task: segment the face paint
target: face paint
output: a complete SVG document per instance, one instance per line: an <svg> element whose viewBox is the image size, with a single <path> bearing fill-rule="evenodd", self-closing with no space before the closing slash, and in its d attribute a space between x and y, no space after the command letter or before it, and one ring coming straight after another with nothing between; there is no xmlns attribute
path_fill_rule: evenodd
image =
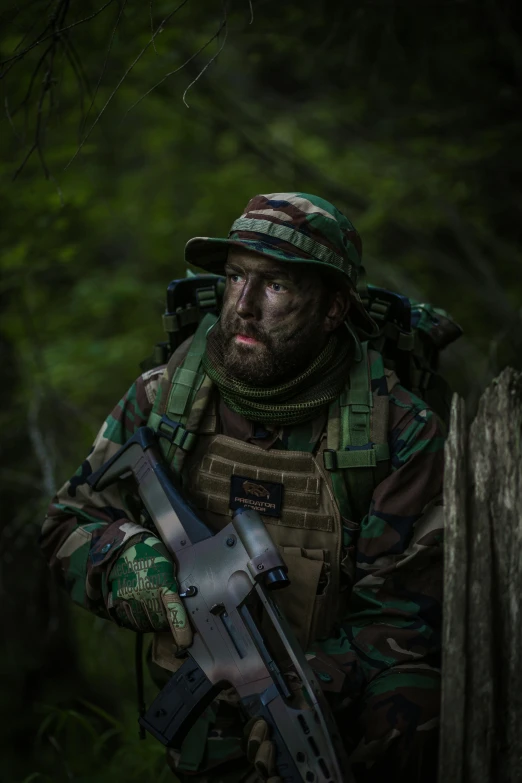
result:
<svg viewBox="0 0 522 783"><path fill-rule="evenodd" d="M326 287L317 271L306 264L285 264L246 250L231 247L226 266L227 281L221 317L216 327L208 337L222 341L225 368L231 376L246 383L267 386L277 384L296 376L308 366L324 347L329 333L326 317L330 298Z"/></svg>

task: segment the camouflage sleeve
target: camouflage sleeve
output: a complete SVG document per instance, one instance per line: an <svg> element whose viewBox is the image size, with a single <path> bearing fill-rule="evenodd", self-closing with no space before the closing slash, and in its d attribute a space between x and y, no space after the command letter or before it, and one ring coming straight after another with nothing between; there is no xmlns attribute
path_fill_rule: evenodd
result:
<svg viewBox="0 0 522 783"><path fill-rule="evenodd" d="M336 672L328 689L355 699L368 682L384 670L405 664L423 667L436 662L440 648L442 586L442 494L444 440L441 427L435 415L423 402L398 385L390 397L390 443L392 471L375 489L368 515L362 521L355 548L355 576L349 608L338 637L320 642L315 652L318 659L314 668Z"/></svg>
<svg viewBox="0 0 522 783"><path fill-rule="evenodd" d="M164 368L160 367L146 373L138 378L105 421L98 434L89 455L70 480L65 483L51 502L41 533L41 546L52 570L60 583L64 585L74 602L104 617L108 617L104 599L107 594L107 578L110 567L122 546L132 537L151 532L139 524L140 509L136 492L130 482L119 481L102 492L92 492L86 481L88 477L106 461L147 421Z"/></svg>

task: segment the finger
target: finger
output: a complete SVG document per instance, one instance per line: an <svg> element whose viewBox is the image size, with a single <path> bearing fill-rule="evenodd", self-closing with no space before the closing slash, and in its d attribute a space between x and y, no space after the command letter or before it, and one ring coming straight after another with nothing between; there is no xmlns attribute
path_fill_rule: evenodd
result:
<svg viewBox="0 0 522 783"><path fill-rule="evenodd" d="M257 719L252 722L249 733L247 743L247 758L250 763L254 763L257 754L261 744L268 738L268 725L264 719Z"/></svg>
<svg viewBox="0 0 522 783"><path fill-rule="evenodd" d="M274 743L268 740L264 740L259 747L254 762L254 766L256 770L265 780L273 775L276 770L275 767L275 748Z"/></svg>
<svg viewBox="0 0 522 783"><path fill-rule="evenodd" d="M193 636L186 612L178 593L168 589L161 592L161 598L169 625L175 641L180 649L184 649L190 646Z"/></svg>
<svg viewBox="0 0 522 783"><path fill-rule="evenodd" d="M144 613L140 604L136 601L131 599L130 601L126 601L118 600L114 603L111 611L111 615L120 626L139 632L146 632L150 630L146 614Z"/></svg>

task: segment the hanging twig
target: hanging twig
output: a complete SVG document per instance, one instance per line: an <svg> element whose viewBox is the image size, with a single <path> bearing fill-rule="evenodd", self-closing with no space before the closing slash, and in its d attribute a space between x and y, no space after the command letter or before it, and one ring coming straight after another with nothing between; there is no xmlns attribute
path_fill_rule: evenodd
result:
<svg viewBox="0 0 522 783"><path fill-rule="evenodd" d="M123 118L124 120L130 112L167 79L180 71L200 54L212 41L216 39L223 28L224 24L223 22L216 33L196 52L192 55L181 65L172 71L168 73L158 82L139 98L126 112Z"/></svg>
<svg viewBox="0 0 522 783"><path fill-rule="evenodd" d="M13 132L17 138L21 138L13 122L12 116L9 110L7 94L4 99L4 103L5 113L8 121L13 131Z"/></svg>
<svg viewBox="0 0 522 783"><path fill-rule="evenodd" d="M12 180L16 179L34 152L37 150L46 178L54 182L62 201L60 188L50 173L44 158L42 146L42 135L53 106L53 79L54 61L59 39L55 38L47 47L44 52L39 58L30 80L28 88L22 101L12 114L16 114L21 108L25 108L25 122L24 135L27 134L28 121L28 110L29 100L37 77L43 65L46 64L47 68L41 84L37 105L37 111L33 144L27 153L24 159L13 175ZM58 29L63 25L69 5L69 0L64 0L52 15L47 30L51 25ZM49 100L49 108L45 125L42 122L45 99Z"/></svg>
<svg viewBox="0 0 522 783"><path fill-rule="evenodd" d="M150 20L150 26L151 32L153 39L153 47L156 54L157 55L158 54L154 38L153 15L153 0L150 0L149 6Z"/></svg>
<svg viewBox="0 0 522 783"><path fill-rule="evenodd" d="M21 59L30 51L50 38L57 37L70 30L93 19L105 10L115 0L109 0L102 7L92 14L65 27L50 32L41 36L30 45L20 52L0 62L0 67ZM66 6L68 11L69 4L68 0L62 0L58 10L61 10L61 6ZM44 30L44 34L54 22L52 18ZM6 72L0 76L2 79Z"/></svg>
<svg viewBox="0 0 522 783"><path fill-rule="evenodd" d="M112 31L101 72L99 77L88 109L82 120L81 131L83 133L88 118L93 107L102 80L105 73L108 60L112 47L115 35L128 0L123 0L118 13L117 19Z"/></svg>
<svg viewBox="0 0 522 783"><path fill-rule="evenodd" d="M169 14L163 20L157 28L154 34L127 69L112 92L89 129L80 143L77 149L72 157L65 166L66 171L76 158L104 113L116 93L128 75L139 61L144 54L152 44L156 36L170 20L189 0L182 0L182 2Z"/></svg>
<svg viewBox="0 0 522 783"><path fill-rule="evenodd" d="M18 167L14 173L12 177L12 181L15 181L36 149L36 143L33 144Z"/></svg>
<svg viewBox="0 0 522 783"><path fill-rule="evenodd" d="M46 49L39 59L34 69L25 94L21 102L12 112L12 116L14 116L19 112L21 108L26 108L33 89L36 78L46 58L51 51L55 43L51 43Z"/></svg>
<svg viewBox="0 0 522 783"><path fill-rule="evenodd" d="M33 23L29 27L20 40L14 49L15 53L23 44L35 27L40 19L40 16L35 14L35 19ZM45 14L52 4L53 4L54 0L49 0L49 1L41 13ZM34 5L36 3L31 3L30 6Z"/></svg>
<svg viewBox="0 0 522 783"><path fill-rule="evenodd" d="M191 87L195 84L211 65L222 51L226 43L228 31L227 24L227 8L225 3L224 5L224 18L222 23L220 29L216 35L218 35L221 29L225 28L225 33L222 44L216 53L203 68L191 83L187 87L184 92L182 98L183 102L188 109L189 106L186 100L186 96Z"/></svg>
<svg viewBox="0 0 522 783"><path fill-rule="evenodd" d="M42 140L53 105L53 71L54 59L56 51L56 47L51 47L49 54L49 58L47 70L43 80L38 103L34 140L33 145L20 165L14 174L12 179L15 180L23 169L33 153L37 151L44 174L46 179L50 181L55 185L60 199L60 202L63 206L63 195L60 186L48 168L43 151ZM45 123L43 122L44 104L47 98L49 107Z"/></svg>

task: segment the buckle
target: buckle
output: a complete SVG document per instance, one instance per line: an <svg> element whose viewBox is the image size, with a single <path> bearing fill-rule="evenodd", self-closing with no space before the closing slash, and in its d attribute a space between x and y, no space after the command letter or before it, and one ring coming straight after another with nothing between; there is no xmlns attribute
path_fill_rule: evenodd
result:
<svg viewBox="0 0 522 783"><path fill-rule="evenodd" d="M158 438L164 438L171 443L171 445L183 447L188 432L180 422L172 421L165 413L161 418L159 423L157 432ZM180 441L176 441L177 434L179 429L183 430L183 434Z"/></svg>
<svg viewBox="0 0 522 783"><path fill-rule="evenodd" d="M323 464L327 470L337 470L337 451L333 449L325 449L323 452ZM327 455L329 455L327 459Z"/></svg>
<svg viewBox="0 0 522 783"><path fill-rule="evenodd" d="M330 471L342 470L347 468L370 467L374 467L377 460L377 457L374 443L370 441L368 443L359 446L353 445L348 446L343 450L337 451L333 449L325 449L323 453L323 463L326 469ZM361 454L359 458L355 454ZM363 454L367 454L366 458ZM349 455L353 455L351 459Z"/></svg>

